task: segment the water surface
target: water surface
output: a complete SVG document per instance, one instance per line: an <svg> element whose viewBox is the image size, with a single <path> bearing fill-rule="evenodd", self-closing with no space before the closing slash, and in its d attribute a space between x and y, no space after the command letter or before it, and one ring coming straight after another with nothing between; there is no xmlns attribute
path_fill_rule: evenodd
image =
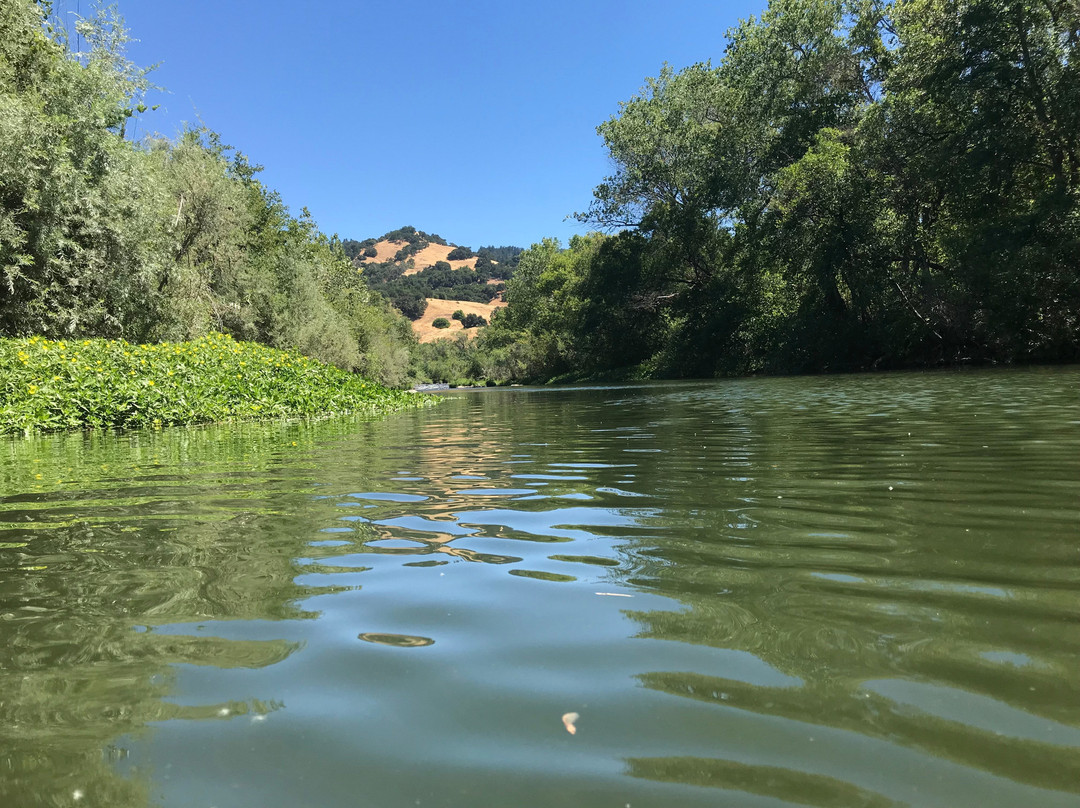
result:
<svg viewBox="0 0 1080 808"><path fill-rule="evenodd" d="M1080 369L1055 369L752 380L466 393L438 407L373 422L335 421L19 439L0 444L0 806L447 806L1080 806ZM579 713L572 736L560 718Z"/></svg>

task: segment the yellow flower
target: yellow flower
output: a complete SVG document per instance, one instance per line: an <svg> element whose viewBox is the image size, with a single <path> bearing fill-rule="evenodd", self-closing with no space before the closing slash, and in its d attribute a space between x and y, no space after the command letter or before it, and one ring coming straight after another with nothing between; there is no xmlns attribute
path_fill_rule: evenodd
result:
<svg viewBox="0 0 1080 808"><path fill-rule="evenodd" d="M155 385L155 382L152 380L147 380L146 383L147 386L151 386L151 387Z"/></svg>
<svg viewBox="0 0 1080 808"><path fill-rule="evenodd" d="M30 395L35 395L38 389L36 385L32 384L28 386L28 391Z"/></svg>

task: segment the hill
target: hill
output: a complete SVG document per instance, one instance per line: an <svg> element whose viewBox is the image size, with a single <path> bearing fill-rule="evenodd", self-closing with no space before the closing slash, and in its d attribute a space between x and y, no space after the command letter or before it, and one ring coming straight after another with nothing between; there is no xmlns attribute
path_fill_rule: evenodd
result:
<svg viewBox="0 0 1080 808"><path fill-rule="evenodd" d="M453 319L453 313L460 310L464 315L475 314L490 322L493 312L502 305L501 301L486 304L469 301L429 299L427 308L423 317L413 322L413 330L421 343L427 343L439 339L456 338L458 334L464 331L470 338L475 337L481 328L479 327L465 329L461 321ZM445 318L450 324L448 328L436 328L433 323L437 318Z"/></svg>
<svg viewBox="0 0 1080 808"><path fill-rule="evenodd" d="M406 226L374 238L359 241L348 239L341 243L355 266L362 271L369 288L383 295L413 322L414 333L423 341L449 336L463 327L454 320L450 329L434 329L430 321L459 309L489 318L491 311L501 302L506 280L512 276L522 249L513 246L471 248L450 243L440 236Z"/></svg>

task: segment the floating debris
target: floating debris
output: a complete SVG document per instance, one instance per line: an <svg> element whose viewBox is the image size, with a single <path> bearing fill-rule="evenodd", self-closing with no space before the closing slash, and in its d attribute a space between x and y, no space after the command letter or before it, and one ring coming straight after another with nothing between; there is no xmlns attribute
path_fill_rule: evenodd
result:
<svg viewBox="0 0 1080 808"><path fill-rule="evenodd" d="M372 643L397 647L421 647L433 645L435 641L433 639L421 636L398 634L366 632L358 635L358 639Z"/></svg>
<svg viewBox="0 0 1080 808"><path fill-rule="evenodd" d="M561 719L568 733L572 735L576 734L576 728L575 723L580 717L577 712L570 712L563 715Z"/></svg>
<svg viewBox="0 0 1080 808"><path fill-rule="evenodd" d="M605 592L596 592L595 594L599 596L624 597L628 598L633 597L632 595L623 593Z"/></svg>

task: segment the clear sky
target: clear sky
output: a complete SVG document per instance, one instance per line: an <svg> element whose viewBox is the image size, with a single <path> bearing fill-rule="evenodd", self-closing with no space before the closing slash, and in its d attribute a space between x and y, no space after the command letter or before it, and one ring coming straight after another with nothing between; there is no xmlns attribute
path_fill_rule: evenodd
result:
<svg viewBox="0 0 1080 808"><path fill-rule="evenodd" d="M759 14L766 1L707 2L703 0L582 0L442 2L431 0L326 0L320 3L277 0L118 0L117 6L135 39L127 55L139 65L160 64L151 77L168 92L147 99L163 107L140 118L137 132L175 135L183 123L201 121L266 169L260 177L295 211L308 206L323 231L361 240L407 224L474 248L486 244L527 246L549 235L564 240L584 227L564 217L589 205L592 189L611 169L596 128L667 62L676 68L722 57L725 31L741 18ZM56 12L87 10L91 0L53 0Z"/></svg>

